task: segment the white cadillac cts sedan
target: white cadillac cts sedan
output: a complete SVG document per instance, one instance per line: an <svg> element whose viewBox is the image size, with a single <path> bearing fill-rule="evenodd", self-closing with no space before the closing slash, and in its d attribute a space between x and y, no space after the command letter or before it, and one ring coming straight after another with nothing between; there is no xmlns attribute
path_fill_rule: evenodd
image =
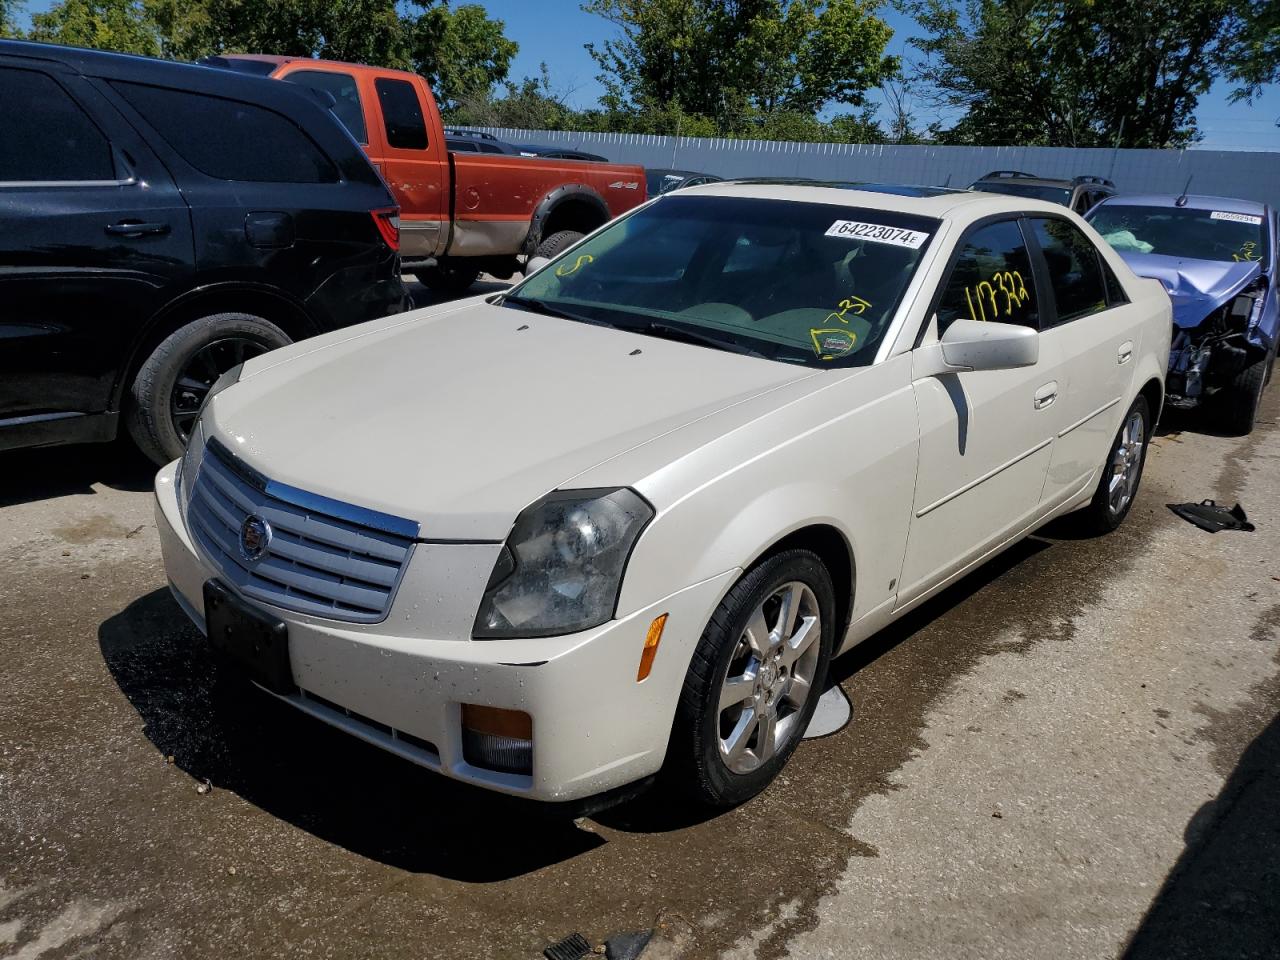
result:
<svg viewBox="0 0 1280 960"><path fill-rule="evenodd" d="M1158 282L1141 279L1078 217L1058 205L978 193L811 184L721 183L667 195L602 228L503 294L434 306L326 335L252 359L215 383L185 457L160 471L156 495L165 562L175 597L216 648L266 690L316 717L443 774L530 799L600 803L628 793L660 771L706 805L733 805L764 789L796 749L835 657L1049 519L1071 511L1082 526L1105 532L1123 521L1138 488L1148 439L1161 407L1171 328L1171 302Z"/></svg>

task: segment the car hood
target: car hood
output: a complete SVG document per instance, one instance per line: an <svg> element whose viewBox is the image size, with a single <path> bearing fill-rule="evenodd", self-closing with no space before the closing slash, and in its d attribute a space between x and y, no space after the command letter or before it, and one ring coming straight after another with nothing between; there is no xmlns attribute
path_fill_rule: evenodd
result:
<svg viewBox="0 0 1280 960"><path fill-rule="evenodd" d="M297 344L249 362L239 383L216 396L204 414L205 429L265 476L313 493L418 521L423 539L502 540L523 507L603 461L815 371L772 361L480 303L395 318Z"/></svg>
<svg viewBox="0 0 1280 960"><path fill-rule="evenodd" d="M1174 322L1180 328L1194 328L1247 287L1261 273L1261 264L1257 262L1229 262L1179 258L1154 254L1122 252L1121 256L1138 275L1158 280L1163 284L1172 301Z"/></svg>

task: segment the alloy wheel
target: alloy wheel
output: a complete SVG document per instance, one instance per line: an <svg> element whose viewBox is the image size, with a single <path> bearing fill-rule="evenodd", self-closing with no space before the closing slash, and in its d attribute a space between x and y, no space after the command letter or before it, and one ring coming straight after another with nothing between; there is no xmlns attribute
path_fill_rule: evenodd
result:
<svg viewBox="0 0 1280 960"><path fill-rule="evenodd" d="M173 424L183 443L187 441L201 407L212 386L221 375L241 363L268 351L266 346L252 339L232 336L215 340L203 346L190 357L180 372L170 397L170 408Z"/></svg>
<svg viewBox="0 0 1280 960"><path fill-rule="evenodd" d="M1113 516L1122 513L1131 501L1137 487L1145 451L1145 440L1144 419L1139 411L1134 410L1130 414L1119 436L1111 458L1112 473L1108 487L1108 505Z"/></svg>

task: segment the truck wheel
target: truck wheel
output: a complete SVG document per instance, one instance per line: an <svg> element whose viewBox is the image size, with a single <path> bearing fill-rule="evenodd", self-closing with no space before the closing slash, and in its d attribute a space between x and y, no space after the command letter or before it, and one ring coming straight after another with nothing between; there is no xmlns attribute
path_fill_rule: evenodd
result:
<svg viewBox="0 0 1280 960"><path fill-rule="evenodd" d="M543 239L535 251L535 256L551 259L581 239L585 234L576 231L565 230L554 233Z"/></svg>
<svg viewBox="0 0 1280 960"><path fill-rule="evenodd" d="M196 320L180 328L161 342L141 366L132 385L127 423L130 434L141 451L158 464L164 464L182 455L198 411L209 390L220 375L239 363L292 342L283 330L263 318L243 313L219 313Z"/></svg>
<svg viewBox="0 0 1280 960"><path fill-rule="evenodd" d="M418 279L436 295L447 298L458 297L467 291L476 281L480 272L479 268L454 261L446 260L433 267L423 271L417 275Z"/></svg>
<svg viewBox="0 0 1280 960"><path fill-rule="evenodd" d="M1233 434L1243 436L1252 432L1271 364L1269 355L1251 364L1235 376L1223 397L1226 428Z"/></svg>
<svg viewBox="0 0 1280 960"><path fill-rule="evenodd" d="M727 807L740 804L766 788L797 748L823 689L836 634L834 591L830 574L818 556L807 550L791 549L767 558L743 576L716 609L694 652L680 697L663 775L670 786L689 794L706 807Z"/></svg>

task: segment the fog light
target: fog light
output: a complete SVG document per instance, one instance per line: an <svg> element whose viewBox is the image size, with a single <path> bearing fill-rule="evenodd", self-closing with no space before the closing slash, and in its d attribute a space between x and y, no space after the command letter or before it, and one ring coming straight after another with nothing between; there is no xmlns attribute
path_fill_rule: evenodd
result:
<svg viewBox="0 0 1280 960"><path fill-rule="evenodd" d="M526 712L469 704L462 704L462 735L464 759L470 765L493 771L528 775L532 774L532 719Z"/></svg>

